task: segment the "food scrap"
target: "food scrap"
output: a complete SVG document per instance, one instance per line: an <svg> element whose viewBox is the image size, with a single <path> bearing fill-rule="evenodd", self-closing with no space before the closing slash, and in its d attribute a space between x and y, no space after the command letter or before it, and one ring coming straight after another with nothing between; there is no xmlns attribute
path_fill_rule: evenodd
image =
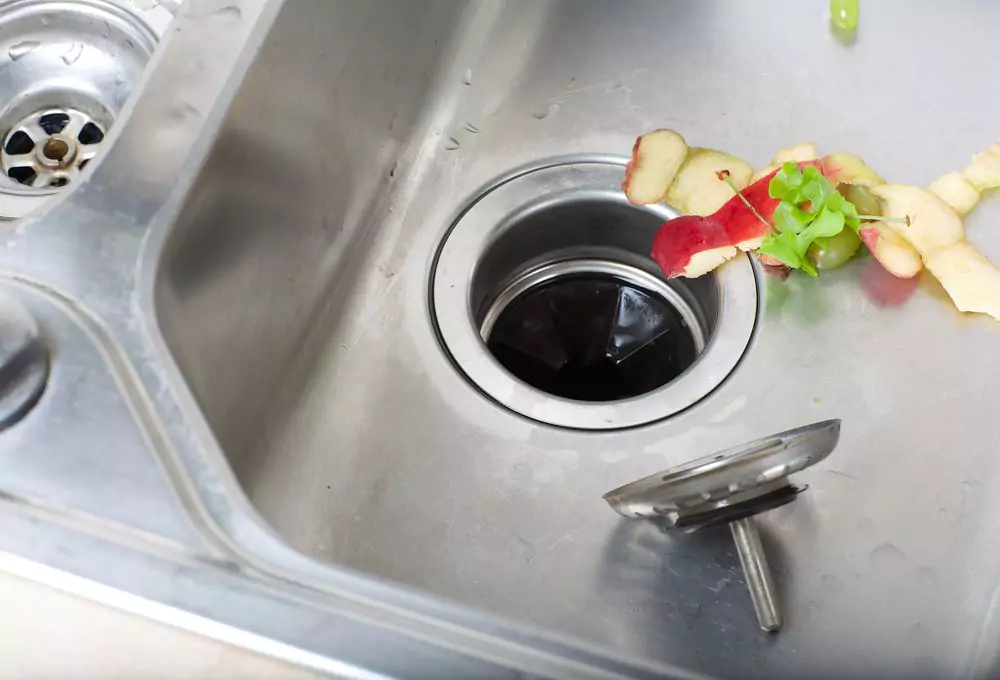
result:
<svg viewBox="0 0 1000 680"><path fill-rule="evenodd" d="M832 23L838 28L847 31L856 31L859 19L859 0L830 0L830 18Z"/></svg>
<svg viewBox="0 0 1000 680"><path fill-rule="evenodd" d="M830 16L830 30L834 37L843 44L848 45L852 44L856 38L859 19L859 0L830 0L829 4Z"/></svg>
<svg viewBox="0 0 1000 680"><path fill-rule="evenodd" d="M738 252L757 250L772 230L767 220L771 219L779 201L768 195L769 175L734 195L729 191L731 197L718 210L708 215L684 215L669 221L660 227L654 239L652 255L668 277L682 276L694 278L713 270L724 262L736 256ZM717 180L722 186L726 186L723 180Z"/></svg>
<svg viewBox="0 0 1000 680"><path fill-rule="evenodd" d="M729 154L709 149L689 148L681 135L671 130L657 130L637 138L622 187L629 201L639 205L664 202L686 214L662 224L655 237L651 255L668 277L697 277L712 271L741 252L755 252L765 268L783 275L797 269L811 276L845 265L865 246L885 271L899 279L913 279L925 268L939 280L960 311L986 313L1000 321L1000 271L965 238L962 218L975 206L984 190L1000 187L1000 143L977 155L963 171L945 174L927 189L886 182L859 157L841 152L820 157L813 144L806 142L777 152L769 165L755 173L749 164Z"/></svg>

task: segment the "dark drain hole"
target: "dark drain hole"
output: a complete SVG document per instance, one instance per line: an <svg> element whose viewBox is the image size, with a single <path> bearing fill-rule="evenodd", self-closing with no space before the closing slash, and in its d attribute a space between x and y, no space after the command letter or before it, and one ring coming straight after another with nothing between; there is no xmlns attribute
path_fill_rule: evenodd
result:
<svg viewBox="0 0 1000 680"><path fill-rule="evenodd" d="M7 176L22 184L30 185L36 176L36 171L30 167L17 167L8 169Z"/></svg>
<svg viewBox="0 0 1000 680"><path fill-rule="evenodd" d="M61 112L54 112L43 115L39 118L39 125L47 134L52 135L57 134L63 130L68 124L70 120L69 115Z"/></svg>
<svg viewBox="0 0 1000 680"><path fill-rule="evenodd" d="M34 147L34 142L29 135L20 130L13 133L8 140L4 148L7 154L16 155L29 153Z"/></svg>
<svg viewBox="0 0 1000 680"><path fill-rule="evenodd" d="M487 341L488 349L507 370L522 381L552 395L581 401L604 402L642 395L669 383L695 362L699 352L692 332L676 308L660 296L612 276L595 274L566 276L536 286L515 299L501 311Z"/></svg>
<svg viewBox="0 0 1000 680"><path fill-rule="evenodd" d="M87 122L82 128L77 138L79 142L85 145L95 144L101 142L104 137L104 133L98 126L91 122Z"/></svg>

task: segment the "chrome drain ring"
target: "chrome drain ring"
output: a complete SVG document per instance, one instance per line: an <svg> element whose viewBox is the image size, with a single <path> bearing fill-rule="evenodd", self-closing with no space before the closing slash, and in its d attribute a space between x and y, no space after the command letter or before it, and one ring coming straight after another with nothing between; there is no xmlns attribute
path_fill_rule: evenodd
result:
<svg viewBox="0 0 1000 680"><path fill-rule="evenodd" d="M535 166L501 180L470 202L441 243L432 269L430 287L431 306L438 337L454 364L472 384L495 402L523 416L545 424L582 430L609 430L634 427L656 422L685 410L715 390L732 373L748 347L755 328L759 302L756 272L748 257L737 258L713 275L694 280L665 280L647 254L657 225L677 215L666 206L630 206L619 189L625 159L596 157ZM611 401L582 401L552 395L514 377L487 348L487 340L498 315L509 301L534 285L533 278L548 276L568 262L592 271L608 270L622 276L639 276L643 287L664 298L693 321L700 354L686 370L666 384L640 395Z"/></svg>

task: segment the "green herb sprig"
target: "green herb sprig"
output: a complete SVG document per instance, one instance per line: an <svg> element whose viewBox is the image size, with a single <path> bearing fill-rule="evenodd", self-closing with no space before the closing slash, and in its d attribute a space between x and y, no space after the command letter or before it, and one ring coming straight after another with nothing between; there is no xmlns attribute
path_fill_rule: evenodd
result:
<svg viewBox="0 0 1000 680"><path fill-rule="evenodd" d="M758 219L772 230L763 240L758 251L774 258L791 268L801 270L814 277L818 275L817 269L807 256L810 246L815 243L825 250L829 239L838 235L847 227L858 233L862 221L887 221L904 223L909 226L909 218L889 217L859 214L855 205L841 195L817 167L809 165L802 169L794 162L788 161L772 178L768 187L770 197L781 199L773 214L774 225L770 224L743 195L730 178L728 169L716 173L719 179L728 183L736 194Z"/></svg>
<svg viewBox="0 0 1000 680"><path fill-rule="evenodd" d="M853 203L844 198L823 175L817 167L810 165L801 170L795 162L786 162L769 182L769 195L781 201L775 209L773 231L765 237L759 250L793 269L800 269L813 277L819 273L806 255L812 243L819 241L821 246L825 245L825 240L840 233L846 227L858 232L862 218Z"/></svg>
<svg viewBox="0 0 1000 680"><path fill-rule="evenodd" d="M759 250L792 268L801 270L812 276L818 276L816 268L806 254L814 242L826 249L828 239L838 235L846 227L858 233L862 221L885 221L909 223L908 217L901 218L859 214L856 206L841 195L817 167L810 165L801 170L795 162L786 162L769 183L769 196L781 200L774 212L774 231L765 237Z"/></svg>

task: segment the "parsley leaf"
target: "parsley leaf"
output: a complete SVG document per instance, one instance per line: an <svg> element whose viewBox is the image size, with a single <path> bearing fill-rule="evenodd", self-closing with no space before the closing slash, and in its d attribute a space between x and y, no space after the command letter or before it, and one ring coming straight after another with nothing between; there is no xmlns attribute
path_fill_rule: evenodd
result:
<svg viewBox="0 0 1000 680"><path fill-rule="evenodd" d="M782 201L775 209L773 217L775 229L781 233L789 232L797 234L804 230L814 217L787 201Z"/></svg>
<svg viewBox="0 0 1000 680"><path fill-rule="evenodd" d="M788 232L777 234L771 234L765 237L759 249L760 252L770 256L790 267L797 269L802 267L802 260L797 250L796 238L796 234Z"/></svg>
<svg viewBox="0 0 1000 680"><path fill-rule="evenodd" d="M839 212L843 214L845 218L845 224L855 231L859 230L860 224L859 213L855 205L842 196L839 192L835 192L827 199L826 206L828 210Z"/></svg>
<svg viewBox="0 0 1000 680"><path fill-rule="evenodd" d="M818 214L826 204L831 195L837 193L833 187L819 171L815 166L808 166L803 172L803 184L800 190L800 196L804 201L808 201L808 206L804 209L813 214Z"/></svg>
<svg viewBox="0 0 1000 680"><path fill-rule="evenodd" d="M816 218L804 229L799 233L798 237L799 241L807 241L809 245L818 238L830 237L840 233L845 225L845 217L843 213L830 210L828 206L825 206Z"/></svg>
<svg viewBox="0 0 1000 680"><path fill-rule="evenodd" d="M784 164L771 180L769 184L769 197L796 203L795 199L802 184L803 176L796 163L789 161Z"/></svg>
<svg viewBox="0 0 1000 680"><path fill-rule="evenodd" d="M857 232L860 226L859 214L856 207L839 193L815 165L808 165L801 169L795 162L786 162L771 180L768 186L769 196L780 200L773 213L774 231L764 239L759 250L792 268L801 270L814 277L818 273L808 254L811 245L818 241L822 242L842 232L845 226Z"/></svg>

